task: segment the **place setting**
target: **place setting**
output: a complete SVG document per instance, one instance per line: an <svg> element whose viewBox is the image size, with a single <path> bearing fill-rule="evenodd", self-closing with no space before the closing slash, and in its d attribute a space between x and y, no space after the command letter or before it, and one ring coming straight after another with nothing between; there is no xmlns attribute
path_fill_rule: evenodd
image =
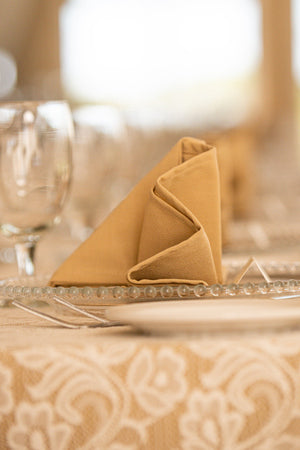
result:
<svg viewBox="0 0 300 450"><path fill-rule="evenodd" d="M35 248L41 236L59 220L68 192L71 176L71 156L72 122L67 104L60 102L10 104L0 107L2 159L1 216L1 232L14 242L19 276L0 281L0 300L3 306L13 306L67 328L106 327L129 325L138 330L162 333L228 331L298 326L300 314L300 281L296 281L299 270L298 262L262 264L254 257L247 257L243 264L233 261L223 264L222 249L219 175L216 148L194 138L182 138L170 151L132 190L95 231L50 275L36 276L34 262ZM90 319L89 323L70 321L59 317L67 312ZM46 305L54 309L54 315L44 311ZM272 278L272 272L281 274L280 278Z"/></svg>
<svg viewBox="0 0 300 450"><path fill-rule="evenodd" d="M53 450L93 449L108 450L269 450L300 450L300 106L300 0L279 0L216 0L109 0L0 1L0 280L0 449Z"/></svg>

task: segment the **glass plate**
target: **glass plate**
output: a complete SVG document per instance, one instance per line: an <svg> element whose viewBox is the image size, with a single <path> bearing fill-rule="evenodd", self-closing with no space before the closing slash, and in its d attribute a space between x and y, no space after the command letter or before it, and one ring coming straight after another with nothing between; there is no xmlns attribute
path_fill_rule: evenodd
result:
<svg viewBox="0 0 300 450"><path fill-rule="evenodd" d="M217 284L206 286L200 284L195 286L191 285L134 286L64 287L53 287L47 286L50 275L22 278L10 278L0 281L0 306L8 305L11 299L18 299L25 302L48 301L55 295L62 297L79 306L85 306L92 309L112 305L144 301L174 300L178 299L185 300L204 298L252 296L276 294L300 294L300 262L269 262L262 265L264 269L273 280L268 282L259 277L255 268L251 268L247 274L247 280L239 283L233 283L229 280L240 270L244 264L233 262L225 265L227 284Z"/></svg>

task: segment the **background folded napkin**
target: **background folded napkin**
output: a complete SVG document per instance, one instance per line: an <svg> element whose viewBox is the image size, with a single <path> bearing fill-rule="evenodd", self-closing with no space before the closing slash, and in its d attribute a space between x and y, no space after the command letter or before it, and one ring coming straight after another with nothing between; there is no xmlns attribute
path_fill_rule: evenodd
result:
<svg viewBox="0 0 300 450"><path fill-rule="evenodd" d="M120 204L80 247L59 267L50 281L50 285L110 285L184 283L196 284L202 282L208 284L222 282L221 253L221 231L219 174L215 148L202 141L191 138L182 138L158 165L149 172Z"/></svg>

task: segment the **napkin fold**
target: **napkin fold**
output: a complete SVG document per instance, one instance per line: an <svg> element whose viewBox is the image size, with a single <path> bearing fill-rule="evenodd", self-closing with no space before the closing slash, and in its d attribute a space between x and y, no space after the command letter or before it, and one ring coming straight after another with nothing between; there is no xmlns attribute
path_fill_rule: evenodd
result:
<svg viewBox="0 0 300 450"><path fill-rule="evenodd" d="M80 247L57 269L50 282L51 285L77 286L84 285L94 286L101 285L159 284L168 283L211 284L222 282L221 251L220 188L216 149L202 141L192 138L182 138L157 166L146 175L120 204Z"/></svg>

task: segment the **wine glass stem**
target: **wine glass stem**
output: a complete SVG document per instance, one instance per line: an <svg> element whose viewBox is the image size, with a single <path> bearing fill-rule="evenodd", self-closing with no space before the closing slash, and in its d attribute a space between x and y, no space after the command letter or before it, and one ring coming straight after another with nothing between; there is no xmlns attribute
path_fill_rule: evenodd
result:
<svg viewBox="0 0 300 450"><path fill-rule="evenodd" d="M15 244L15 248L18 268L19 276L32 276L35 272L34 261L36 245L36 242L20 242Z"/></svg>

